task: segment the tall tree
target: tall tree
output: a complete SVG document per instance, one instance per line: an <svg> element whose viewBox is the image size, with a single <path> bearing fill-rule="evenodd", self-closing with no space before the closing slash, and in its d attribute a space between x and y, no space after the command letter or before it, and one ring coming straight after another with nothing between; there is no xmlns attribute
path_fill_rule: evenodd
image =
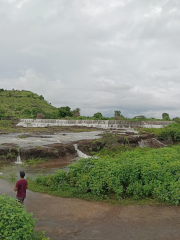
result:
<svg viewBox="0 0 180 240"><path fill-rule="evenodd" d="M169 114L167 113L162 113L162 119L167 121L170 120Z"/></svg>
<svg viewBox="0 0 180 240"><path fill-rule="evenodd" d="M70 107L66 106L67 107L60 107L58 110L58 115L60 118L71 117L72 115L72 113Z"/></svg>
<svg viewBox="0 0 180 240"><path fill-rule="evenodd" d="M95 113L93 117L99 119L101 119L103 117L102 114L103 113L98 112L96 113Z"/></svg>
<svg viewBox="0 0 180 240"><path fill-rule="evenodd" d="M121 115L121 111L117 110L115 110L114 113L114 118L115 120L119 120Z"/></svg>
<svg viewBox="0 0 180 240"><path fill-rule="evenodd" d="M79 117L80 115L80 108L76 108L76 109L72 111L72 116L75 117Z"/></svg>

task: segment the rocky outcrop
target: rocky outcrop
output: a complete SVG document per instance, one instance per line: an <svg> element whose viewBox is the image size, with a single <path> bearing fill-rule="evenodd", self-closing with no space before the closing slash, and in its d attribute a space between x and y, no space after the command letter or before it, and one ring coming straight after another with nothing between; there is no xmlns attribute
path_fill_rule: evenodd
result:
<svg viewBox="0 0 180 240"><path fill-rule="evenodd" d="M23 160L40 158L51 159L63 159L63 162L65 158L72 159L76 157L77 157L77 152L74 147L72 143L66 144L58 143L56 144L52 144L44 146L38 147L25 147L20 149L20 153L21 157ZM5 144L0 146L0 158L3 159L13 159L17 157L18 155L18 146L16 146L12 144Z"/></svg>
<svg viewBox="0 0 180 240"><path fill-rule="evenodd" d="M118 137L118 143L124 144L129 143L137 143L137 145L139 141L143 139L150 139L154 137L154 134L148 133L144 133L138 136L139 135L125 135Z"/></svg>
<svg viewBox="0 0 180 240"><path fill-rule="evenodd" d="M18 155L18 146L16 144L10 143L11 144L7 143L5 143L1 145L0 148L0 159L13 159L17 157Z"/></svg>
<svg viewBox="0 0 180 240"><path fill-rule="evenodd" d="M165 145L159 141L154 138L154 134L144 132L140 135L129 135L129 133L127 134L121 135L121 136L116 133L118 132L114 132L114 133L117 137L117 142L115 143L114 141L114 145L122 145L122 144L134 146L140 146L139 142L140 143L144 142L144 147L149 146L147 147L154 148L164 147L167 145ZM100 150L106 146L106 144L101 142L101 140L82 140L84 141L80 141L78 145L78 149L84 153L91 155L92 152L96 152ZM142 143L141 146L142 148Z"/></svg>
<svg viewBox="0 0 180 240"><path fill-rule="evenodd" d="M96 152L102 149L105 145L106 144L104 144L98 140L82 140L84 141L80 141L78 144L78 149L84 153L88 155L91 155L92 152Z"/></svg>
<svg viewBox="0 0 180 240"><path fill-rule="evenodd" d="M167 147L167 145L161 142L154 138L150 138L152 139L140 139L142 140L138 142L139 146L143 148L143 147L156 148L154 149L165 147Z"/></svg>

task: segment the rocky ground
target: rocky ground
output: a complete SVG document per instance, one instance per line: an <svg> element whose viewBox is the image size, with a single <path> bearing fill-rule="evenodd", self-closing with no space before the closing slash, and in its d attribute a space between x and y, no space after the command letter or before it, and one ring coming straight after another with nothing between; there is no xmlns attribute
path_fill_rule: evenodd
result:
<svg viewBox="0 0 180 240"><path fill-rule="evenodd" d="M20 152L21 157L23 160L32 159L36 159L40 158L59 161L68 163L78 155L73 144L78 143L78 149L84 153L90 155L94 152L96 152L107 146L106 140L102 141L98 139L103 135L103 131L94 131L92 132L60 133L47 134L27 133L22 135L17 133L13 134L7 134L1 135L0 144L0 160L4 160L15 161ZM120 130L118 132L117 130L112 132L116 137L114 144L117 146L123 145L127 145L133 147L139 146L144 147L156 148L165 147L167 144L162 143L155 139L154 134L144 132L140 135L134 134L134 132L125 132L122 134Z"/></svg>
<svg viewBox="0 0 180 240"><path fill-rule="evenodd" d="M116 206L105 203L94 202L90 202L79 199L70 199L52 196L45 194L35 193L28 190L25 202L25 207L28 212L33 212L34 216L38 218L37 226L37 230L45 230L48 237L52 240L180 240L180 208L173 206L135 206L131 205L127 206ZM0 179L0 194L5 193L8 195L15 197L15 193L13 192L14 184L5 181Z"/></svg>

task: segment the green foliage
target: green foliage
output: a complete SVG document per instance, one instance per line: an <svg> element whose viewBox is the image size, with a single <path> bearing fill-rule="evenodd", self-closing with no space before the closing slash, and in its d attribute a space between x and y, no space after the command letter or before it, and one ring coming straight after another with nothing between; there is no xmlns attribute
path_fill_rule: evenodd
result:
<svg viewBox="0 0 180 240"><path fill-rule="evenodd" d="M121 111L117 110L114 111L114 116L117 116L115 117L119 116L120 118L121 114Z"/></svg>
<svg viewBox="0 0 180 240"><path fill-rule="evenodd" d="M6 120L0 120L0 129L5 129L12 128L12 121Z"/></svg>
<svg viewBox="0 0 180 240"><path fill-rule="evenodd" d="M44 186L49 186L51 190L56 191L54 190L58 190L58 188L60 188L67 187L68 183L67 185L67 179L66 172L61 170L59 170L54 174L46 176L44 176L41 174L36 176L35 181L38 184L40 184Z"/></svg>
<svg viewBox="0 0 180 240"><path fill-rule="evenodd" d="M71 117L72 115L72 113L70 107L66 106L67 107L60 107L58 110L58 115L60 118Z"/></svg>
<svg viewBox="0 0 180 240"><path fill-rule="evenodd" d="M179 204L180 196L180 164L179 160L180 156L180 146L172 148L165 148L156 150L142 149L138 149L135 151L127 151L113 158L108 157L103 159L95 159L81 160L76 164L72 166L69 173L70 179L73 179L72 183L82 191L81 192L94 194L100 196L106 197L113 192L117 198L131 196L135 199L139 199L147 197L156 197L160 201L166 202L168 204Z"/></svg>
<svg viewBox="0 0 180 240"><path fill-rule="evenodd" d="M6 156L6 159L12 159L16 157L16 154L12 152L11 151L11 147L10 149L9 147L8 152Z"/></svg>
<svg viewBox="0 0 180 240"><path fill-rule="evenodd" d="M104 145L109 149L116 145L117 145L117 139L116 135L111 132L107 131L105 131L105 133L104 131L100 140L103 144Z"/></svg>
<svg viewBox="0 0 180 240"><path fill-rule="evenodd" d="M5 116L5 110L1 108L0 109L0 119L4 118Z"/></svg>
<svg viewBox="0 0 180 240"><path fill-rule="evenodd" d="M174 117L176 118L171 119L177 123L180 123L180 118L178 117Z"/></svg>
<svg viewBox="0 0 180 240"><path fill-rule="evenodd" d="M39 99L44 100L44 98L41 94L39 98Z"/></svg>
<svg viewBox="0 0 180 240"><path fill-rule="evenodd" d="M169 114L167 113L163 113L162 115L162 119L166 121L169 121L170 119Z"/></svg>
<svg viewBox="0 0 180 240"><path fill-rule="evenodd" d="M74 188L74 194L77 196L81 196L88 197L92 196L97 199L107 199L111 196L115 195L117 199L130 198L137 200L139 199L154 198L161 202L178 205L180 200L180 146L175 146L171 147L158 149L150 149L146 148L142 149L138 148L130 151L127 146L124 152L121 147L116 151L108 151L104 149L101 153L101 158L91 159L82 159L76 163L71 165L69 173L61 171L55 174L44 177L42 175L36 178L36 183L46 186L52 190L57 191L63 188Z"/></svg>
<svg viewBox="0 0 180 240"><path fill-rule="evenodd" d="M92 116L97 119L101 119L103 117L101 113L99 112L96 113Z"/></svg>
<svg viewBox="0 0 180 240"><path fill-rule="evenodd" d="M35 223L36 219L32 217L32 213L27 213L22 205L15 199L11 197L9 197L4 194L0 196L0 239L7 240L37 240L43 240L47 239L40 233L38 233L34 232Z"/></svg>
<svg viewBox="0 0 180 240"><path fill-rule="evenodd" d="M45 101L42 95L40 96L29 91L20 91L12 90L10 91L0 91L0 97L1 109L5 110L6 111L0 118L5 118L9 116L14 116L12 117L16 119L23 118L36 118L37 113L43 113L44 115L48 114L49 119L54 117L54 112L57 112L57 109ZM1 116L1 112L0 110L0 114Z"/></svg>
<svg viewBox="0 0 180 240"><path fill-rule="evenodd" d="M80 108L76 108L76 109L72 111L72 116L76 118L80 116Z"/></svg>
<svg viewBox="0 0 180 240"><path fill-rule="evenodd" d="M172 124L165 126L161 131L159 135L159 139L166 140L171 140L173 143L180 142L180 124L178 123L172 123Z"/></svg>
<svg viewBox="0 0 180 240"><path fill-rule="evenodd" d="M143 133L141 132L146 132L155 134L155 136L159 136L161 134L162 130L162 128L140 128L139 130L138 128L138 133L141 134Z"/></svg>
<svg viewBox="0 0 180 240"><path fill-rule="evenodd" d="M34 167L38 164L47 162L47 159L41 158L37 158L33 159L29 159L24 162L29 165L33 165ZM37 148L40 146L36 146Z"/></svg>

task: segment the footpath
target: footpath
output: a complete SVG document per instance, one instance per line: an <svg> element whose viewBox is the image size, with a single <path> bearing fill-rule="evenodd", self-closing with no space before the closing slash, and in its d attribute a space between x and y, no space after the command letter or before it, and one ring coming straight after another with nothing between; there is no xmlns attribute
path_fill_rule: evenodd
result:
<svg viewBox="0 0 180 240"><path fill-rule="evenodd" d="M51 240L180 240L180 207L172 206L115 206L108 204L97 202L89 202L84 200L78 199L62 198L33 192L29 190L27 192L27 197L25 200L25 207L28 212L33 212L34 217L38 218L37 226L37 230L46 231L46 236L50 237ZM15 193L13 190L14 184L5 181L0 178L0 194L6 193L7 195L15 197Z"/></svg>

